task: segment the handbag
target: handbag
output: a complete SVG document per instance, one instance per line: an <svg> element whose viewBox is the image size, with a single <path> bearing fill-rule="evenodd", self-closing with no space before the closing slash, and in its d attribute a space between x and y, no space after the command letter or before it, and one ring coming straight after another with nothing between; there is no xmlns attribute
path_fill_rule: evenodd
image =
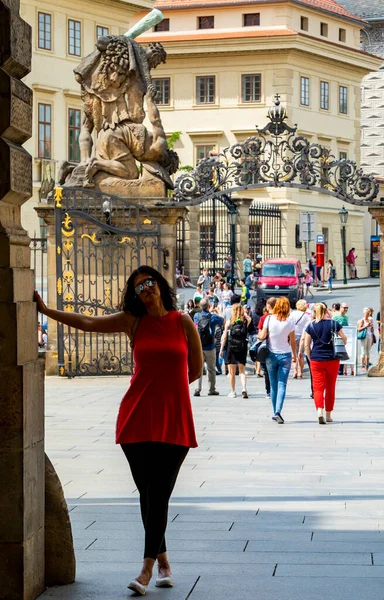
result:
<svg viewBox="0 0 384 600"><path fill-rule="evenodd" d="M345 361L349 360L349 356L346 350L344 342L340 336L337 333L336 329L332 331L332 341L334 357L336 360Z"/></svg>
<svg viewBox="0 0 384 600"><path fill-rule="evenodd" d="M255 362L265 363L267 357L269 353L268 342L268 336L264 340L260 340L256 341L250 349L250 356L252 361ZM266 319L266 323L270 321L270 316ZM268 330L268 325L267 328Z"/></svg>
<svg viewBox="0 0 384 600"><path fill-rule="evenodd" d="M375 334L373 332L372 335L372 345L376 343L377 343L377 339Z"/></svg>
<svg viewBox="0 0 384 600"><path fill-rule="evenodd" d="M365 327L364 329L358 332L357 335L357 339L358 339L362 340L366 338L367 334L367 330Z"/></svg>

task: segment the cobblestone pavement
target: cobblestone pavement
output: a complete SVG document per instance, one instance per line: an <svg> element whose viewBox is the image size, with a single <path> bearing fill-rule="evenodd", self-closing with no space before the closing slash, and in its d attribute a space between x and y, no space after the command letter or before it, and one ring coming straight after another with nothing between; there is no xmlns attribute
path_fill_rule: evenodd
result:
<svg viewBox="0 0 384 600"><path fill-rule="evenodd" d="M176 583L174 589L162 590L150 585L147 596L175 600L213 600L227 598L250 600L363 600L384 600L384 506L383 502L384 432L383 382L379 379L343 377L338 384L335 423L318 426L307 379L290 381L284 410L285 426L272 422L269 401L265 398L262 379L249 378L249 400L228 398L228 379L223 376L217 378L221 396L193 398L199 448L191 451L183 467L171 502L167 540ZM70 586L49 589L42 595L42 600L121 600L131 597L126 587L130 578L138 573L142 556L143 532L139 514L138 496L122 452L114 443L114 427L119 402L128 384L128 378L100 378L69 380L49 377L46 381L46 450L61 477L71 513L78 565L77 582Z"/></svg>

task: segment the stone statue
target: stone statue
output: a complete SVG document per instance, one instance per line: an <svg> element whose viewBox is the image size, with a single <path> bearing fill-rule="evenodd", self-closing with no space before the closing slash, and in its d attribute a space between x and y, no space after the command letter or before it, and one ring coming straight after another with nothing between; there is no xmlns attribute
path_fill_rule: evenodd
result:
<svg viewBox="0 0 384 600"><path fill-rule="evenodd" d="M156 90L151 79L150 71L166 60L166 52L160 43L152 43L146 49L128 36L103 36L96 42L96 50L84 59L74 71L76 80L80 83L84 108L84 118L79 139L81 162L76 166L66 163L60 166L59 183L71 186L80 186L99 189L104 192L121 196L164 196L165 188L174 189L170 175L176 172L178 165L178 155L168 148L167 141L156 102ZM145 118L144 98L147 106L148 117L152 127L152 133L142 124ZM96 134L95 146L92 137Z"/></svg>

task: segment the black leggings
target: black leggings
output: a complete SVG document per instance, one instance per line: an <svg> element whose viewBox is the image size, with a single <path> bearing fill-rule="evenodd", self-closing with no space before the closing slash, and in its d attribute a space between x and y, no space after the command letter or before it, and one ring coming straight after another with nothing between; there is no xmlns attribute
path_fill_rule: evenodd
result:
<svg viewBox="0 0 384 600"><path fill-rule="evenodd" d="M169 500L173 490L181 466L187 455L189 447L159 442L141 442L139 443L121 444L122 449L129 463L134 480L140 495L141 514L145 531L145 545L144 558L151 558L156 560L158 554L166 552L165 532L167 525Z"/></svg>

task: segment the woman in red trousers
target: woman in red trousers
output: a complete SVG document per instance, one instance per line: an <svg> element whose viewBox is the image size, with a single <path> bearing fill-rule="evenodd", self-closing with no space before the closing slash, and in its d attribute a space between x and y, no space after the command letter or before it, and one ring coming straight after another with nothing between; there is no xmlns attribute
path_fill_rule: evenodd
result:
<svg viewBox="0 0 384 600"><path fill-rule="evenodd" d="M327 309L325 305L321 303L317 303L314 307L314 319L306 328L304 344L305 344L305 352L310 360L310 364L313 386L314 400L318 413L318 420L319 424L324 424L327 422L332 422L332 412L334 408L335 400L335 390L340 361L334 359L332 339L332 333L336 332L343 340L345 344L347 340L341 326L338 322L327 319Z"/></svg>
<svg viewBox="0 0 384 600"><path fill-rule="evenodd" d="M94 317L47 308L36 291L35 296L39 312L71 327L86 331L105 333L124 332L134 343L135 369L128 389L121 403L116 426L116 443L121 445L140 495L141 514L145 530L144 562L140 574L127 586L138 594L145 595L156 559L158 564L158 575L155 585L159 587L172 587L173 581L167 554L165 535L169 500L178 476L179 470L190 448L197 446L188 384L199 379L202 369L202 352L200 338L189 316L177 311L174 293L161 273L148 266L141 266L130 275L123 292L118 312L104 316Z"/></svg>

